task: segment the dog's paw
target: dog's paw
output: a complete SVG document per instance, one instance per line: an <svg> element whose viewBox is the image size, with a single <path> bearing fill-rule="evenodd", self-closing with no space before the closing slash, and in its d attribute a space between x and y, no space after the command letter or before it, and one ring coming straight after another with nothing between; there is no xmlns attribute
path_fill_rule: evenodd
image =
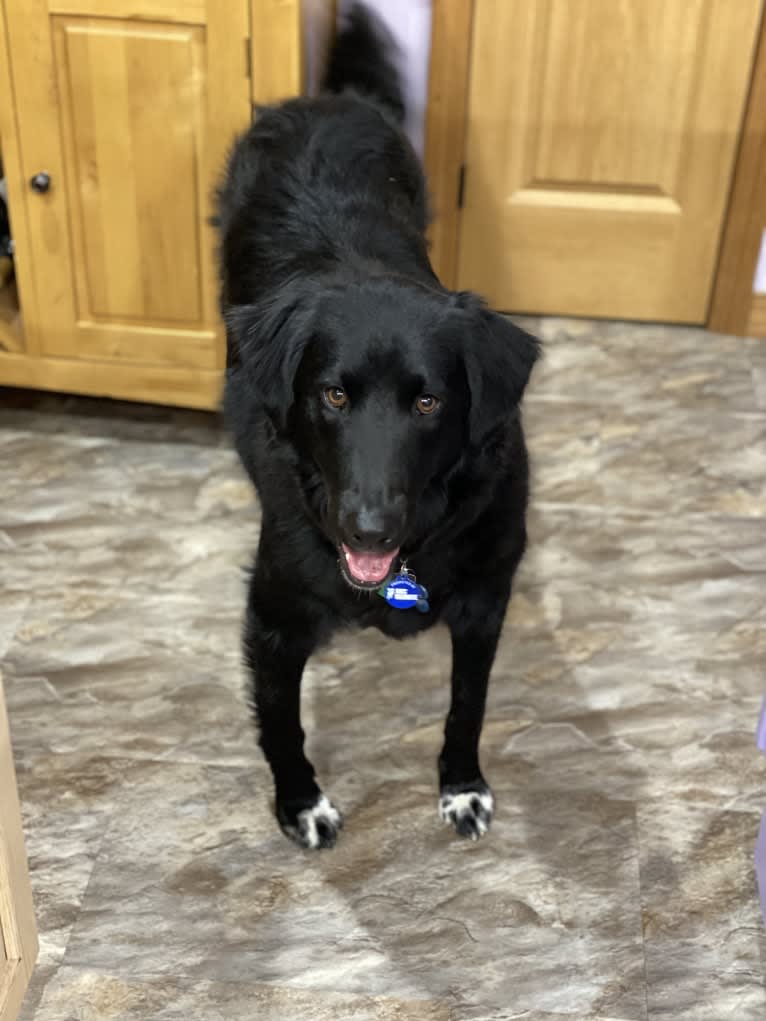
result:
<svg viewBox="0 0 766 1021"><path fill-rule="evenodd" d="M439 814L444 823L451 823L460 836L467 837L475 841L485 834L490 827L494 806L494 798L488 785L481 780L470 784L446 785L442 787L439 802Z"/></svg>
<svg viewBox="0 0 766 1021"><path fill-rule="evenodd" d="M333 847L344 821L341 814L323 793L312 803L304 800L282 802L277 805L277 817L283 832L300 846L307 849L320 849Z"/></svg>

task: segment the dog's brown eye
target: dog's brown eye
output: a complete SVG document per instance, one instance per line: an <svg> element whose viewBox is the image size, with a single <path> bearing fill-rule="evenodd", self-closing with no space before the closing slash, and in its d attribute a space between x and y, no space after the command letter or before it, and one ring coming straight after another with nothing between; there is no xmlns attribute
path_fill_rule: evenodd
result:
<svg viewBox="0 0 766 1021"><path fill-rule="evenodd" d="M336 386L324 388L324 397L327 404L332 408L338 410L344 408L348 403L348 397L344 389Z"/></svg>
<svg viewBox="0 0 766 1021"><path fill-rule="evenodd" d="M429 415L436 411L440 404L440 400L432 394L423 394L418 397L415 402L415 407L418 412L423 415Z"/></svg>

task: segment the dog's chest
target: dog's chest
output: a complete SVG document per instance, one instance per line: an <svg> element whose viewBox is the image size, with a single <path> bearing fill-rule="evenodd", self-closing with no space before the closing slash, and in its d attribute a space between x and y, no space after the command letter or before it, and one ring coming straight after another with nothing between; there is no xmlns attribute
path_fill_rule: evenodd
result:
<svg viewBox="0 0 766 1021"><path fill-rule="evenodd" d="M398 610L388 606L383 600L379 600L380 605L374 604L369 605L354 615L355 623L364 628L374 627L390 638L401 639L413 636L433 626L438 620L438 614L432 610L423 615L415 610Z"/></svg>

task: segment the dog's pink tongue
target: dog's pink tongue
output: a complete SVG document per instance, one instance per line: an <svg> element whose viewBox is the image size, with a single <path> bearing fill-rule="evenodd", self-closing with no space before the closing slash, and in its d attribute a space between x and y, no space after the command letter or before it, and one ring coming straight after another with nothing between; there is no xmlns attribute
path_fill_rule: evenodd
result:
<svg viewBox="0 0 766 1021"><path fill-rule="evenodd" d="M343 550L349 572L355 580L365 583L383 582L389 574L393 560L398 553L398 549L382 554L377 553L355 552L343 544Z"/></svg>

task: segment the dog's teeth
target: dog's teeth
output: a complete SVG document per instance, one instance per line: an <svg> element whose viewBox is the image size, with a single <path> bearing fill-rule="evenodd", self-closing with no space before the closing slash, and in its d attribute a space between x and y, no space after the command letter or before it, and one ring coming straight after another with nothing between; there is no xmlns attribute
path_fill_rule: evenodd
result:
<svg viewBox="0 0 766 1021"><path fill-rule="evenodd" d="M344 551L346 560L348 563L350 560L350 553L346 551Z"/></svg>

